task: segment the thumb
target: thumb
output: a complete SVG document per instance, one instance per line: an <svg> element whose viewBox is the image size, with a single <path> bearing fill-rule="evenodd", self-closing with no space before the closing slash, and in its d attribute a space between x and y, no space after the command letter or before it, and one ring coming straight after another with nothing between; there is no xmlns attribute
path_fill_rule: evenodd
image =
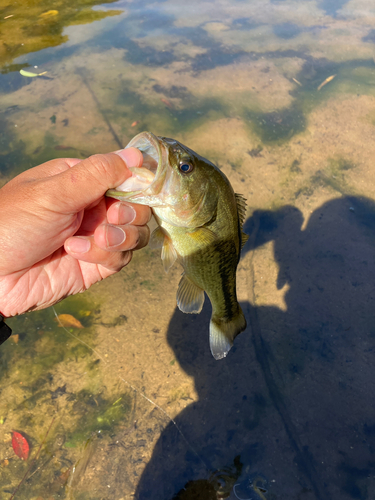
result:
<svg viewBox="0 0 375 500"><path fill-rule="evenodd" d="M55 189L50 190L56 195L59 191L61 195L54 203L58 202L60 213L77 213L101 198L105 194L108 189L116 187L125 181L131 174L128 168L135 167L140 167L143 160L142 154L137 148L128 148L115 153L101 154L94 155L72 166L66 170L56 175L49 178L49 182L55 183Z"/></svg>

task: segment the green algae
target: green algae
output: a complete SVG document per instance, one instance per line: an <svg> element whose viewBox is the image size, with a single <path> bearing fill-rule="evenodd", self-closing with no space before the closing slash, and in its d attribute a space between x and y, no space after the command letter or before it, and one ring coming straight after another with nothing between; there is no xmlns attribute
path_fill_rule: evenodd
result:
<svg viewBox="0 0 375 500"><path fill-rule="evenodd" d="M280 110L267 113L258 113L248 110L245 114L245 119L250 123L251 130L257 134L264 144L270 144L275 142L280 143L287 141L296 134L303 132L306 127L306 116L302 109L298 104L294 103L291 107Z"/></svg>
<svg viewBox="0 0 375 500"><path fill-rule="evenodd" d="M82 345L81 340L88 344L92 343L95 338L95 332L93 323L98 313L98 308L97 304L80 295L66 299L55 306L56 314L70 314L79 320L85 328L78 330L70 328L66 329L60 327L56 319L54 311L50 308L18 316L9 320L9 324L13 331L13 335L18 335L18 343L13 342L12 337L5 342L0 351L0 379L11 377L17 370L17 378L23 381L27 380L26 386L31 392L35 392L42 386L48 383L47 373L64 360L81 358L91 354L91 345ZM91 315L82 315L82 311L88 311Z"/></svg>
<svg viewBox="0 0 375 500"><path fill-rule="evenodd" d="M294 136L302 133L307 129L308 116L311 112L333 96L343 93L348 93L360 95L375 95L375 71L373 59L358 59L346 61L340 63L323 59L308 58L300 72L295 78L299 83L290 93L293 98L293 102L289 107L267 112L262 112L244 108L243 113L244 120L249 124L251 132L257 134L264 144L282 144L287 142ZM328 78L335 74L335 78L318 90L319 86Z"/></svg>
<svg viewBox="0 0 375 500"><path fill-rule="evenodd" d="M73 419L76 414L78 418L73 429L69 431L65 447L71 448L83 443L94 433L99 433L103 436L109 433L113 433L116 426L120 424L124 425L128 422L132 408L132 398L129 393L125 393L117 394L110 398L105 398L101 392L94 394L85 389L74 395L75 401L72 408Z"/></svg>
<svg viewBox="0 0 375 500"><path fill-rule="evenodd" d="M348 195L353 194L353 189L348 184L345 175L346 172L356 168L356 165L349 159L342 157L338 157L336 158L329 158L326 167L317 171L308 178L308 183L299 187L294 194L294 199L297 199L301 195L308 197L313 195L316 189L320 187L327 187L343 195Z"/></svg>
<svg viewBox="0 0 375 500"><path fill-rule="evenodd" d="M0 43L0 67L10 66L15 58L29 53L39 51L48 47L55 47L64 43L68 40L68 36L63 34L64 28L72 25L85 24L100 20L110 16L115 16L123 13L122 10L103 11L93 10L95 6L105 3L112 3L112 0L78 0L72 3L61 0L47 0L36 2L32 0L25 0L19 3L8 0L0 0L0 15L2 19L2 39ZM57 13L54 15L46 15L48 11ZM4 19L7 15L12 17Z"/></svg>

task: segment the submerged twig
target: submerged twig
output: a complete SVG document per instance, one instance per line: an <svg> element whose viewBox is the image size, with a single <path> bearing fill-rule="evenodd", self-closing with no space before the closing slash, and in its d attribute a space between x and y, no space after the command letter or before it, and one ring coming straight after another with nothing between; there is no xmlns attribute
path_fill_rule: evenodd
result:
<svg viewBox="0 0 375 500"><path fill-rule="evenodd" d="M102 108L98 99L96 95L92 89L82 69L77 69L77 72L80 76L83 82L87 88L96 104L99 111L107 125L109 129L109 130L120 149L123 149L124 147L121 141L113 128L112 124L111 123L106 114Z"/></svg>

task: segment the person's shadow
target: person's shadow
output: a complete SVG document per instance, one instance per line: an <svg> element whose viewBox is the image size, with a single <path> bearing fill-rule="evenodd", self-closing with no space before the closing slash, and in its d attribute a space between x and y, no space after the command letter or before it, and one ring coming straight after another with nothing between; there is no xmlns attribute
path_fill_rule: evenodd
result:
<svg viewBox="0 0 375 500"><path fill-rule="evenodd" d="M136 500L207 500L219 498L301 500L326 499L342 500L374 498L375 481L375 204L369 198L343 197L327 202L312 214L305 229L301 230L303 221L301 213L294 207L286 206L276 211L258 211L247 221L245 231L252 234L244 253L273 240L275 258L279 266L277 288L289 287L286 293L287 311L271 306L254 308L249 302L242 305L249 326L236 340L233 348L225 359L215 362L208 347L209 300L200 315L186 315L176 310L169 325L168 339L182 368L194 378L199 400L186 408L165 428L143 473L135 495Z"/></svg>

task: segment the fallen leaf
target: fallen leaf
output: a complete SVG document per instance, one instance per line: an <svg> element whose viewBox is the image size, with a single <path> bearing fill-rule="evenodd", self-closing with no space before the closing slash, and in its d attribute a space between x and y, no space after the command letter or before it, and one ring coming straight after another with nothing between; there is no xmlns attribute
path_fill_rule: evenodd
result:
<svg viewBox="0 0 375 500"><path fill-rule="evenodd" d="M45 18L52 17L56 15L58 15L59 12L56 10L49 10L39 15L39 18Z"/></svg>
<svg viewBox="0 0 375 500"><path fill-rule="evenodd" d="M12 446L13 450L17 456L23 460L27 460L29 453L29 445L25 437L20 433L16 431L12 431Z"/></svg>
<svg viewBox="0 0 375 500"><path fill-rule="evenodd" d="M12 341L16 344L18 343L19 339L19 334L15 334L10 337Z"/></svg>
<svg viewBox="0 0 375 500"><path fill-rule="evenodd" d="M84 328L80 321L73 316L69 314L59 314L55 319L59 324L60 327L81 328Z"/></svg>
<svg viewBox="0 0 375 500"><path fill-rule="evenodd" d="M9 465L9 461L8 459L4 459L2 463L3 468L4 467L7 467Z"/></svg>
<svg viewBox="0 0 375 500"><path fill-rule="evenodd" d="M47 71L40 73L35 73L26 71L22 69L21 68L20 73L21 75L27 77L36 77L41 76L47 73Z"/></svg>
<svg viewBox="0 0 375 500"><path fill-rule="evenodd" d="M131 125L131 127L134 127L139 124L139 121L134 121Z"/></svg>

